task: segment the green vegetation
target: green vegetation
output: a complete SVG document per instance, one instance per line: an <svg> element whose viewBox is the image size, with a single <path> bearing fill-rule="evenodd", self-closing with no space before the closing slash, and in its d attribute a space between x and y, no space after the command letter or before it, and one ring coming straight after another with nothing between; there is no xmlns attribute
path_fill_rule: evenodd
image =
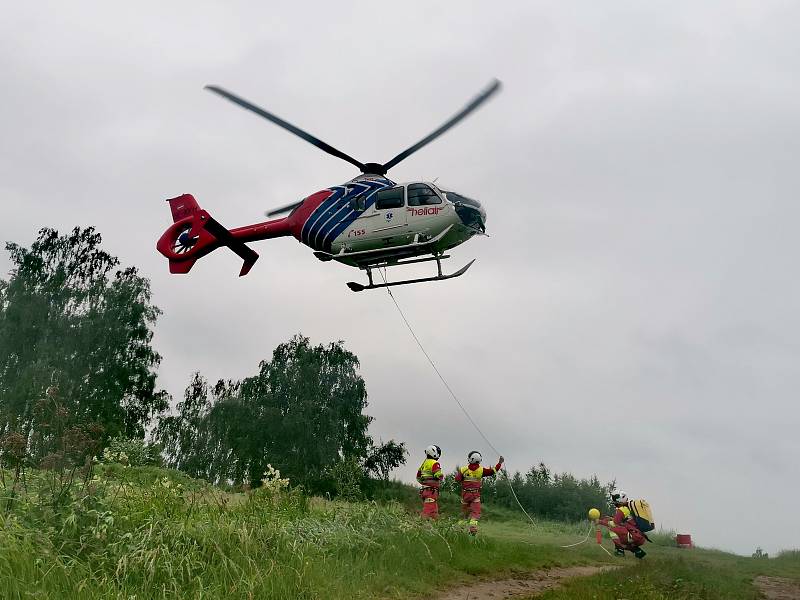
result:
<svg viewBox="0 0 800 600"><path fill-rule="evenodd" d="M697 599L720 600L754 600L761 597L752 583L757 575L772 575L800 580L800 558L797 552L784 554L784 559L760 560L737 556L722 552L699 549L689 550L648 546L648 558L640 563L585 579L575 579L568 582L561 588L539 596L544 600L568 599L573 600L612 600L620 598L634 598L638 600Z"/></svg>
<svg viewBox="0 0 800 600"><path fill-rule="evenodd" d="M445 503L446 517L437 523L424 522L395 501L353 503L306 497L272 469L258 489L232 494L173 470L102 463L95 466L87 484L75 483L69 502L53 505L49 472L30 471L26 487L0 521L0 597L5 598L247 598L410 598L474 580L473 575L499 579L557 565L584 564L624 565L620 570L567 582L562 589L549 592L544 598L683 598L732 599L757 597L750 582L757 573L800 578L800 558L795 551L770 560L739 557L716 551L676 549L666 535L656 536L645 561L608 558L591 540L570 550L559 546L583 539L589 525L541 521L534 528L503 507L489 506L478 539L471 538L454 518L451 503Z"/></svg>
<svg viewBox="0 0 800 600"><path fill-rule="evenodd" d="M73 501L53 507L47 472L31 472L24 492L0 523L0 598L88 598L320 598L404 596L428 590L432 582L453 579L463 572L492 574L499 569L526 569L559 561L586 561L580 552L559 558L561 551L550 545L535 546L492 536L473 540L454 521L444 520L433 525L410 514L397 504L351 503L308 498L271 470L260 488L244 493L231 494L167 469L100 464L86 485L75 485Z"/></svg>
<svg viewBox="0 0 800 600"><path fill-rule="evenodd" d="M53 452L49 422L52 412L48 399L57 391L59 410L67 411L73 418L60 424L76 433L91 429L104 441L113 435L142 436L149 421L168 406L168 395L155 387L156 371L161 357L151 348L152 326L160 312L151 302L150 283L133 268L117 269L119 260L100 249L100 235L92 228L76 229L64 236L51 229L42 229L30 249L11 243L6 245L13 266L8 281L0 280L0 434L16 433L26 438L29 456L40 459Z"/></svg>
<svg viewBox="0 0 800 600"><path fill-rule="evenodd" d="M359 358L344 348L342 342L313 346L308 338L298 335L274 349L271 361L261 361L257 374L239 381L220 381L211 387L199 374L195 375L174 415L161 417L155 436L164 448L168 465L213 482L230 482L234 485L257 485L268 462L291 477L292 482L316 493L336 493L344 480L352 480L346 495L356 498L358 494L354 486L369 470L386 477L391 469L405 462L405 446L394 441L376 446L366 430L373 418L364 413L367 403L366 384L358 372Z"/></svg>

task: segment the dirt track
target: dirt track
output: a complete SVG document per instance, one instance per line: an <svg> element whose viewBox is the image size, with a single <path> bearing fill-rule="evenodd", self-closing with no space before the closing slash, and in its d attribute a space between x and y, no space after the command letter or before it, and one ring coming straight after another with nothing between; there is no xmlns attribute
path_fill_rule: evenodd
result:
<svg viewBox="0 0 800 600"><path fill-rule="evenodd" d="M779 577L759 576L753 581L767 600L796 600L800 599L800 582L797 581Z"/></svg>
<svg viewBox="0 0 800 600"><path fill-rule="evenodd" d="M558 586L564 580L576 577L590 576L617 567L607 566L603 567L589 566L573 566L575 567L553 568L531 572L523 577L517 578L482 582L449 590L436 598L440 600L498 600L530 596Z"/></svg>

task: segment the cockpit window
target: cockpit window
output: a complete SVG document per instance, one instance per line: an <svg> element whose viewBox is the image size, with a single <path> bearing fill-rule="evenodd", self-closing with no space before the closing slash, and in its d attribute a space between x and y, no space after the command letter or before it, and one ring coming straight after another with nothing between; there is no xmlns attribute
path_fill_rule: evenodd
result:
<svg viewBox="0 0 800 600"><path fill-rule="evenodd" d="M440 204L442 200L431 187L426 184L420 183L416 183L408 185L408 206L420 206L425 205Z"/></svg>
<svg viewBox="0 0 800 600"><path fill-rule="evenodd" d="M404 205L404 198L403 196L404 190L403 186L398 186L393 188L381 190L376 193L376 198L375 205L377 210L399 208Z"/></svg>
<svg viewBox="0 0 800 600"><path fill-rule="evenodd" d="M466 197L451 191L443 191L448 199L455 204L461 204L467 206L476 208L480 208L481 204L476 200Z"/></svg>

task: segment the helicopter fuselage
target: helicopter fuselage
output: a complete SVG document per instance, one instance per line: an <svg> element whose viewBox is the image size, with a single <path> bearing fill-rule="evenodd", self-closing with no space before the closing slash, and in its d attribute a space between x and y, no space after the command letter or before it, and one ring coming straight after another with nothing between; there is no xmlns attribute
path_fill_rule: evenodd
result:
<svg viewBox="0 0 800 600"><path fill-rule="evenodd" d="M430 182L412 182L397 184L387 178L361 176L342 185L329 188L307 198L287 219L297 216L306 216L299 228L296 223L292 232L298 240L314 249L320 259L325 257L355 266L396 259L421 254L442 253L483 232L486 216L485 211L477 201L467 199L452 192L444 192Z"/></svg>
<svg viewBox="0 0 800 600"><path fill-rule="evenodd" d="M486 212L479 203L454 192L441 190L435 184L421 181L398 184L384 177L362 175L344 184L327 188L305 198L286 217L227 230L200 207L192 196L187 194L169 200L174 222L157 243L158 250L170 260L170 270L174 273L187 273L196 260L222 245L227 245L246 261L241 274L246 273L258 257L245 243L291 235L314 250L315 256L324 261L332 260L360 268L392 263L423 255L441 256L446 251L485 231Z"/></svg>

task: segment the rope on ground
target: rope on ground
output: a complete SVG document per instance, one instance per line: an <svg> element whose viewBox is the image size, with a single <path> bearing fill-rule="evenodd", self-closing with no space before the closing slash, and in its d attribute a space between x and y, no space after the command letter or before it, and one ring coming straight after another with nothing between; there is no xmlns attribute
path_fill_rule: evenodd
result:
<svg viewBox="0 0 800 600"><path fill-rule="evenodd" d="M609 557L613 558L613 555L601 544L599 545L602 550L607 553Z"/></svg>
<svg viewBox="0 0 800 600"><path fill-rule="evenodd" d="M585 537L578 542L572 544L560 546L562 548L568 548L575 547L582 544L587 542L592 530L591 524L589 528ZM600 548L605 552L611 557L613 558L613 556L600 542L599 544Z"/></svg>
<svg viewBox="0 0 800 600"><path fill-rule="evenodd" d="M590 526L585 537L578 542L572 544L560 546L562 548L569 548L577 546L587 542L592 531L592 526Z"/></svg>
<svg viewBox="0 0 800 600"><path fill-rule="evenodd" d="M450 386L422 344L397 301L392 292L390 287L386 287L389 296L392 300L397 310L416 343L447 390L468 420L491 449L495 451L498 455L502 455L486 436L476 422L471 416ZM503 468L502 470L510 490L518 506L535 527L535 522L519 501L506 470ZM389 283L383 270L379 269L378 270L385 284Z"/></svg>

